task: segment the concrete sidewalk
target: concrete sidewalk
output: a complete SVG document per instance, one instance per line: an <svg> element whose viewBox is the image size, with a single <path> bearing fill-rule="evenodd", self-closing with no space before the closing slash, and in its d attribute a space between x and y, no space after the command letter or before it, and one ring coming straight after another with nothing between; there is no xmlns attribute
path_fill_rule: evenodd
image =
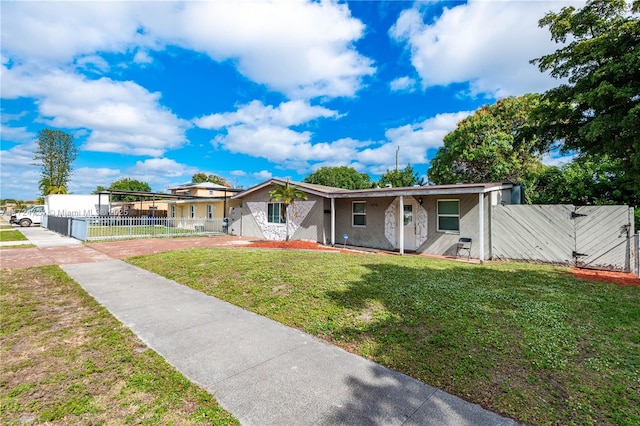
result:
<svg viewBox="0 0 640 426"><path fill-rule="evenodd" d="M313 337L118 260L60 265L63 269L102 305L186 376L210 392L222 406L233 414L245 425L334 425L338 424L369 425L515 425L513 421L348 352ZM38 231L26 235L36 244Z"/></svg>
<svg viewBox="0 0 640 426"><path fill-rule="evenodd" d="M44 228L35 225L30 227L17 227L16 229L23 233L28 240L39 248L58 247L70 247L68 246L77 247L82 246L82 242L73 238L66 237Z"/></svg>

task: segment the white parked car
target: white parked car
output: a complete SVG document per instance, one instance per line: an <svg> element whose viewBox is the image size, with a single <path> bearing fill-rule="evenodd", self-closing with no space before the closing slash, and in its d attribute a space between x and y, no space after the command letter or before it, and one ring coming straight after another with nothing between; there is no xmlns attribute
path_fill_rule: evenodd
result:
<svg viewBox="0 0 640 426"><path fill-rule="evenodd" d="M28 227L34 224L40 224L41 220L45 213L45 205L37 205L29 208L23 211L14 213L10 218L10 223L14 224L18 224L22 227Z"/></svg>

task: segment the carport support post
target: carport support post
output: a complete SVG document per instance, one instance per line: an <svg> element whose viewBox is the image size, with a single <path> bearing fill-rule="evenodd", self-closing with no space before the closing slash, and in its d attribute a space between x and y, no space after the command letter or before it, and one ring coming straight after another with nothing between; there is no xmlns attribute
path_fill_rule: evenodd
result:
<svg viewBox="0 0 640 426"><path fill-rule="evenodd" d="M484 263L484 193L480 191L479 196L479 201L478 205L479 211L479 256L480 263Z"/></svg>
<svg viewBox="0 0 640 426"><path fill-rule="evenodd" d="M400 255L404 255L404 225L403 227L404 219L404 199L401 194L399 197L399 203L398 226L398 242L400 251Z"/></svg>
<svg viewBox="0 0 640 426"><path fill-rule="evenodd" d="M332 197L331 200L331 246L335 246L335 198Z"/></svg>

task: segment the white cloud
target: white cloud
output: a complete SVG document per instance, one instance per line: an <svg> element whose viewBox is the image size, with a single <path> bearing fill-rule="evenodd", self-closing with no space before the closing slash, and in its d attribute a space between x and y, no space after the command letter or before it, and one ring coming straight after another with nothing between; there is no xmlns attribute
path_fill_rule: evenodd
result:
<svg viewBox="0 0 640 426"><path fill-rule="evenodd" d="M36 149L35 140L1 151L0 160L0 179L2 183L2 192L0 198L11 198L25 200L35 199L39 195L38 186L41 176L39 166L35 164L33 157ZM110 182L120 177L121 173L118 169L81 167L73 170L68 183L68 188L69 193L87 194L96 189L98 185L108 186Z"/></svg>
<svg viewBox="0 0 640 426"><path fill-rule="evenodd" d="M109 71L110 67L109 63L103 58L97 55L89 55L80 58L76 60L76 63L79 68L82 68L88 71L92 71L101 73L105 73Z"/></svg>
<svg viewBox="0 0 640 426"><path fill-rule="evenodd" d="M35 133L31 132L25 127L13 127L2 124L0 127L0 139L5 142L9 141L18 142L26 142L32 140L36 137Z"/></svg>
<svg viewBox="0 0 640 426"><path fill-rule="evenodd" d="M174 160L166 158L154 158L141 161L137 161L135 165L129 171L134 175L157 176L172 178L186 176L190 176L198 172L197 168L189 166L179 163Z"/></svg>
<svg viewBox="0 0 640 426"><path fill-rule="evenodd" d="M443 144L443 139L445 135L456 128L458 122L472 113L464 110L463 112L439 114L422 122L403 126L387 130L385 134L386 140L377 147L368 148L358 153L355 158L361 163L367 165L368 169L375 174L383 173L388 169L395 167L396 151L399 147L398 156L398 164L403 167L409 163L413 165L428 163L427 150L440 148Z"/></svg>
<svg viewBox="0 0 640 426"><path fill-rule="evenodd" d="M214 146L220 147L233 153L239 153L263 158L276 163L299 164L312 160L319 161L326 159L333 155L353 155L355 148L361 144L349 138L330 143L311 143L312 132L295 130L290 127L303 125L319 118L338 118L338 112L317 106L312 106L303 101L295 101L285 102L276 107L266 106L259 101L254 101L233 112L215 114L194 120L195 124L202 128L217 130L221 132L213 139Z"/></svg>
<svg viewBox="0 0 640 426"><path fill-rule="evenodd" d="M237 2L191 2L185 3L173 26L155 22L150 24L151 31L172 42L194 50L204 52L217 61L234 60L239 71L253 81L264 84L293 98L310 98L320 96L352 96L359 88L363 77L373 74L372 61L358 54L351 45L363 35L364 25L351 16L347 4L338 4L331 1L314 2L298 1L261 1Z"/></svg>
<svg viewBox="0 0 640 426"><path fill-rule="evenodd" d="M32 152L27 153L19 151L15 151L14 149L7 150L3 150L0 159L0 180L2 181L0 198L6 198L24 200L35 199L38 195L37 190L40 177L40 171L38 167L32 165L32 160L33 156ZM34 190L30 191L31 187Z"/></svg>
<svg viewBox="0 0 640 426"><path fill-rule="evenodd" d="M138 50L135 55L133 59L134 62L138 64L149 64L153 62L153 58L149 55L149 53L143 50Z"/></svg>
<svg viewBox="0 0 640 426"><path fill-rule="evenodd" d="M417 7L403 11L389 33L393 38L406 44L411 53L411 61L421 78L423 88L469 82L469 89L472 95L485 95L496 98L533 92L540 92L557 85L558 81L539 71L536 66L529 64L530 60L555 51L559 47L550 40L548 29L538 28L538 22L551 8L559 9L577 2L513 1L494 1L472 0L464 4L454 4L431 23L426 23Z"/></svg>
<svg viewBox="0 0 640 426"><path fill-rule="evenodd" d="M412 78L405 76L392 80L389 84L391 91L396 92L411 92L415 91L416 81Z"/></svg>
<svg viewBox="0 0 640 426"><path fill-rule="evenodd" d="M338 117L337 112L318 106L313 106L303 101L298 100L281 103L277 108L269 105L265 106L262 102L255 100L250 103L239 107L237 111L226 113L218 113L192 120L199 127L207 129L218 129L224 127L239 125L249 125L253 126L270 125L282 127L294 126L305 123L318 118L323 118Z"/></svg>
<svg viewBox="0 0 640 426"><path fill-rule="evenodd" d="M119 82L106 78L90 80L83 76L57 71L42 75L33 76L23 68L18 67L10 69L3 68L3 98L34 97L39 98L38 107L40 114L48 124L59 128L74 129L88 129L90 132L83 149L93 151L155 156L161 156L166 150L178 148L186 141L185 132L189 125L187 121L180 119L159 103L160 93L151 93L134 82Z"/></svg>
<svg viewBox="0 0 640 426"><path fill-rule="evenodd" d="M190 181L191 176L199 171L198 168L181 163L169 158L155 158L138 161L132 166L126 169L126 176L133 179L148 183L151 187L153 192L163 192L169 187Z"/></svg>
<svg viewBox="0 0 640 426"><path fill-rule="evenodd" d="M233 176L242 177L243 177L247 175L247 174L245 171L241 170L234 170L229 173Z"/></svg>
<svg viewBox="0 0 640 426"><path fill-rule="evenodd" d="M252 173L252 176L256 179L263 180L267 180L272 178L273 176L271 172L267 170L263 170L258 172Z"/></svg>
<svg viewBox="0 0 640 426"><path fill-rule="evenodd" d="M347 5L331 1L309 2L297 1L134 2L7 2L2 9L2 51L18 65L29 64L42 69L62 67L81 57L104 53L132 54L134 63L147 64L151 58L144 52L172 45L204 53L218 62L230 60L236 64L238 71L253 81L296 98L353 96L361 86L363 78L375 72L371 60L359 54L352 44L363 36L364 24L351 16Z"/></svg>
<svg viewBox="0 0 640 426"><path fill-rule="evenodd" d="M30 63L44 68L53 65L54 67L73 62L74 58L99 52L125 53L132 45L151 45L153 40L139 31L143 10L142 3L133 2L11 2L3 3L1 16L3 44L1 48L20 63ZM146 5L157 10L168 8L161 3Z"/></svg>
<svg viewBox="0 0 640 426"><path fill-rule="evenodd" d="M215 130L219 133L213 140L214 146L232 152L265 159L276 164L283 169L296 169L300 174L321 166L337 166L348 165L362 171L368 171L378 174L395 165L396 148L400 147L399 162L404 165L409 163L416 164L428 164L427 151L442 146L444 136L455 128L459 121L469 115L468 111L441 114L418 123L405 125L387 130L384 141L361 141L350 138L343 138L328 142L312 142L313 134L308 131L295 130L290 127L299 126L318 118L333 118L338 116L337 112L319 107L313 107L303 102L292 102L284 103L277 107L266 106L257 100L240 107L236 111L212 115L193 120L198 126Z"/></svg>
<svg viewBox="0 0 640 426"><path fill-rule="evenodd" d="M9 149L4 149L1 151L2 155L0 157L0 163L4 172L5 167L10 166L29 166L37 168L36 166L33 166L34 160L34 153L37 147L35 141L32 140L29 142L17 145ZM4 134L3 139L4 141Z"/></svg>
<svg viewBox="0 0 640 426"><path fill-rule="evenodd" d="M89 194L95 190L99 186L103 186L108 187L112 182L121 178L122 174L121 170L112 168L102 168L80 167L75 169L69 180L68 190L70 193L81 194Z"/></svg>

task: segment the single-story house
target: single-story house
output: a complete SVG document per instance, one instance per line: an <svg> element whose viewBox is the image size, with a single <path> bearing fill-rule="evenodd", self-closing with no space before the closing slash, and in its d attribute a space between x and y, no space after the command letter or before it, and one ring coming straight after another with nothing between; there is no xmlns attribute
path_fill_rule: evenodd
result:
<svg viewBox="0 0 640 426"><path fill-rule="evenodd" d="M331 245L342 244L403 252L410 251L440 255L455 255L460 238L472 238L471 256L483 260L491 256L490 231L490 206L500 204L520 204L522 195L520 186L507 183L466 184L349 190L297 182L288 183L305 193L308 199L295 201L290 209L290 239L309 240ZM235 195L231 199L239 203L230 212L229 232L234 235L272 240L284 240L286 233L282 204L269 198L269 192L275 184L284 185L286 181L279 179L271 179Z"/></svg>

